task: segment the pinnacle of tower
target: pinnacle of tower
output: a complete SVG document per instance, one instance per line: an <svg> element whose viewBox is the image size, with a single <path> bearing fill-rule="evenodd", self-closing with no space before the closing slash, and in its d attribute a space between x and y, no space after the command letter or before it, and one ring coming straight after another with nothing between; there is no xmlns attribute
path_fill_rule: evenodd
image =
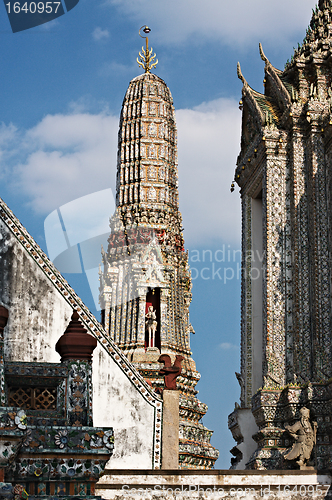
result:
<svg viewBox="0 0 332 500"><path fill-rule="evenodd" d="M319 0L319 9L317 6L313 13L311 21L309 29L308 28L304 42L309 42L314 40L330 38L332 33L331 29L332 23L332 0Z"/></svg>
<svg viewBox="0 0 332 500"><path fill-rule="evenodd" d="M142 53L140 52L139 51L140 61L137 57L137 62L140 66L144 68L145 72L146 73L150 73L150 70L155 67L158 63L158 58L155 62L154 60L157 54L152 55L153 51L152 46L149 50L148 43L148 38L147 36L145 37L141 35L141 29L146 34L150 33L151 30L147 25L140 27L139 34L141 37L146 39L146 48L145 50L143 46L142 48Z"/></svg>
<svg viewBox="0 0 332 500"><path fill-rule="evenodd" d="M291 62L287 62L285 69L292 64L293 60L303 60L312 54L317 53L321 50L324 51L329 50L332 45L332 0L319 0L319 4L313 11L311 20L302 44L298 44L298 48L296 48L294 54L291 59Z"/></svg>

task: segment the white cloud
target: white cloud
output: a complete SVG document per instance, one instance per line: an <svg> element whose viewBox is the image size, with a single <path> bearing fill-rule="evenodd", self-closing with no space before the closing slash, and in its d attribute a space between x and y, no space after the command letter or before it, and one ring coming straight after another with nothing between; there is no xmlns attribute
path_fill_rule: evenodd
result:
<svg viewBox="0 0 332 500"><path fill-rule="evenodd" d="M110 35L108 30L106 29L103 30L102 28L98 27L96 27L92 34L93 38L97 41L109 38Z"/></svg>
<svg viewBox="0 0 332 500"><path fill-rule="evenodd" d="M118 118L104 113L96 115L85 113L64 115L47 115L43 120L30 130L17 134L17 140L15 144L11 144L11 149L0 149L0 153L7 161L7 166L11 164L14 175L7 181L13 189L17 189L26 194L33 209L38 213L45 215L65 203L84 195L110 187L114 189L117 145ZM0 129L0 146L3 137ZM7 128L3 134L9 134ZM14 157L9 159L10 153ZM20 160L15 163L15 158Z"/></svg>
<svg viewBox="0 0 332 500"><path fill-rule="evenodd" d="M292 35L300 30L305 34L304 27L309 24L312 9L315 5L315 0L280 0L276 2L264 0L234 0L230 1L222 0L170 0L166 1L158 0L105 0L104 5L114 6L122 13L133 18L142 24L142 12L148 12L147 21L153 31L154 37L158 37L161 42L174 43L180 43L189 39L193 41L201 39L218 40L229 45L242 46L253 40L268 41L278 41L278 45L288 41Z"/></svg>
<svg viewBox="0 0 332 500"><path fill-rule="evenodd" d="M11 182L12 189L18 189L26 195L32 207L37 213L46 215L63 204L85 195L115 186L118 125L118 118L106 113L92 114L86 113L47 115L34 127L26 131L17 131L13 125L0 129L0 151L7 160L7 166L13 173L7 182ZM231 194L229 189L233 178L236 158L239 150L240 126L240 113L236 102L228 99L221 99L205 103L193 109L178 110L176 114L178 127L179 173L180 205L184 221L186 244L191 246L202 243L211 244L222 239L228 243L239 243L240 231L240 200L236 192ZM8 149L6 149L6 138L10 138Z"/></svg>
<svg viewBox="0 0 332 500"><path fill-rule="evenodd" d="M11 142L15 139L18 131L17 127L15 127L12 123L8 125L8 126L3 123L1 123L0 128L0 146L2 146Z"/></svg>
<svg viewBox="0 0 332 500"><path fill-rule="evenodd" d="M219 344L219 346L218 347L223 350L238 350L239 348L239 346L226 342Z"/></svg>
<svg viewBox="0 0 332 500"><path fill-rule="evenodd" d="M91 112L95 113L93 114L99 113L110 114L109 107L109 103L103 100L99 100L94 98L91 94L87 94L75 100L69 102L68 109L70 114L81 114Z"/></svg>
<svg viewBox="0 0 332 500"><path fill-rule="evenodd" d="M10 174L10 164L12 159L16 154L16 146L20 138L20 133L15 125L11 123L8 125L1 123L0 128L0 177L2 181L6 181L6 178L9 178Z"/></svg>
<svg viewBox="0 0 332 500"><path fill-rule="evenodd" d="M118 63L114 61L113 61L109 63L104 63L100 70L98 71L99 76L106 77L114 76L114 74L128 75L128 77L134 73L137 72L137 63L135 62L129 65L126 65L122 63Z"/></svg>
<svg viewBox="0 0 332 500"><path fill-rule="evenodd" d="M179 180L180 191L179 195L185 230L184 235L187 245L192 246L202 243L209 244L223 240L228 243L239 243L240 235L240 202L238 194L230 192L230 185L234 177L236 159L240 149L241 114L236 101L231 99L220 99L200 105L193 109L178 110L176 114L178 130Z"/></svg>

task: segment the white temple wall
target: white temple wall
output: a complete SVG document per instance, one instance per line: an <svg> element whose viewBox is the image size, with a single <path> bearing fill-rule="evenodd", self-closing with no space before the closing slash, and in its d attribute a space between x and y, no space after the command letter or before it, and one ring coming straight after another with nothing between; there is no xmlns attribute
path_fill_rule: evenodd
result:
<svg viewBox="0 0 332 500"><path fill-rule="evenodd" d="M147 473L140 471L129 474L125 471L114 472L106 469L96 486L96 494L107 500L143 500L150 498L157 500L167 500L181 498L181 500L226 500L230 499L239 500L293 500L310 499L321 500L330 498L332 478L330 473L319 473L314 470L304 471L290 470L279 473L275 471L264 471L260 470L250 471L190 470L167 471L163 470Z"/></svg>
<svg viewBox="0 0 332 500"><path fill-rule="evenodd" d="M55 350L55 344L64 332L71 318L72 308L61 296L57 290L52 286L46 276L8 229L4 223L0 220L0 303L10 311L7 325L5 329L5 360L10 361L41 362L60 362L60 356Z"/></svg>
<svg viewBox="0 0 332 500"><path fill-rule="evenodd" d="M5 361L36 362L60 362L60 356L55 350L55 345L65 330L70 321L73 309L55 288L42 271L12 234L5 224L0 219L0 304L9 309L9 317L5 332ZM99 343L93 353L93 426L114 427L115 443L114 454L109 464L112 468L152 468L154 416L154 408L148 403L130 380Z"/></svg>
<svg viewBox="0 0 332 500"><path fill-rule="evenodd" d="M113 454L107 466L113 469L152 469L153 451L154 408L146 402L136 388L99 344L95 350L93 356L93 389L93 422L94 426L112 426L114 430L114 449Z"/></svg>

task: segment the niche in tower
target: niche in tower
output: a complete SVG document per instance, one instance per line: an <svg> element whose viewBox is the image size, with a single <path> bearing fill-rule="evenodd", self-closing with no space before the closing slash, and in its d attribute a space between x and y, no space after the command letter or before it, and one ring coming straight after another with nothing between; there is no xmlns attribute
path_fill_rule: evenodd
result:
<svg viewBox="0 0 332 500"><path fill-rule="evenodd" d="M153 288L149 287L146 296L146 305L145 314L148 314L149 308L151 305L156 314L157 327L155 334L155 341L154 345L149 345L149 334L146 326L145 333L145 350L149 347L156 347L160 349L161 345L160 338L160 287Z"/></svg>

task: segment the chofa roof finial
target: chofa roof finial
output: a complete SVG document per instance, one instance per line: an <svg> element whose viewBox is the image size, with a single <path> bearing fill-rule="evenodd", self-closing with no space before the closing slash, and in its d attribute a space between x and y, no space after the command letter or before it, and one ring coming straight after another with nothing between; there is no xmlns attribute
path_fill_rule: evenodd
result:
<svg viewBox="0 0 332 500"><path fill-rule="evenodd" d="M263 50L262 45L263 44L259 43L259 50L261 58L265 63L269 63L269 61L265 55Z"/></svg>
<svg viewBox="0 0 332 500"><path fill-rule="evenodd" d="M238 61L237 66L237 72L238 78L244 83L242 84L247 84L247 82L244 77L241 70L240 64Z"/></svg>

